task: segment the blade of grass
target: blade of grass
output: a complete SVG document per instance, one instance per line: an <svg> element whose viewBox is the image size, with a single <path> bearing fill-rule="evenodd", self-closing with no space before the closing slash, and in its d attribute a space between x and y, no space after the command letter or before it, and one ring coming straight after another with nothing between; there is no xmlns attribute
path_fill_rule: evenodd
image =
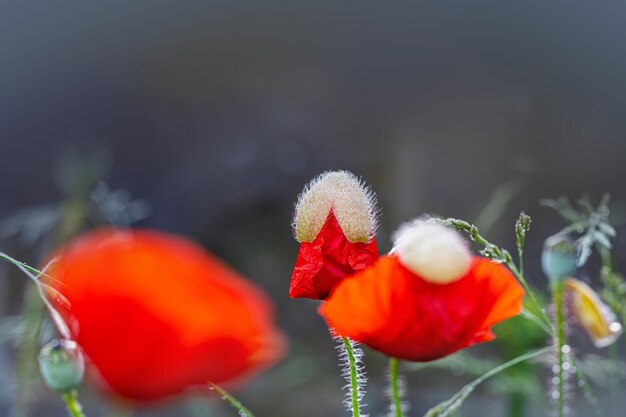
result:
<svg viewBox="0 0 626 417"><path fill-rule="evenodd" d="M449 399L430 409L423 417L445 417L449 416L460 408L469 395L473 392L476 387L489 378L519 363L532 359L550 352L551 347L546 347L541 349L535 350L519 356L492 369L473 381L466 385Z"/></svg>
<svg viewBox="0 0 626 417"><path fill-rule="evenodd" d="M208 382L209 386L220 394L221 398L229 403L232 407L236 409L241 417L254 417L254 415L239 401L228 392L220 386L211 382Z"/></svg>

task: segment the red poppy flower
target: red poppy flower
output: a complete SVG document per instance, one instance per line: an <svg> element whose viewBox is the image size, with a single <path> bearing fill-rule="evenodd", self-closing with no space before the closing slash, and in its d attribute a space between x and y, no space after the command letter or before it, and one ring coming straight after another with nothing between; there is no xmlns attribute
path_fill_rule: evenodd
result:
<svg viewBox="0 0 626 417"><path fill-rule="evenodd" d="M301 244L291 280L290 295L293 298L325 299L339 282L344 278L362 270L373 263L378 257L378 251L374 235L376 227L375 197L358 178L346 171L324 173L312 181L300 196L296 207L293 225L295 237Z"/></svg>
<svg viewBox="0 0 626 417"><path fill-rule="evenodd" d="M208 382L225 383L256 372L274 363L282 355L283 339L273 326L271 305L266 295L222 262L186 240L159 232L103 229L76 239L58 252L58 259L48 272L50 283L67 301L54 303L68 324L72 335L84 351L103 386L119 396L133 400L155 400L179 393L190 387L204 385Z"/></svg>
<svg viewBox="0 0 626 417"><path fill-rule="evenodd" d="M344 280L320 308L320 312L328 323L340 336L352 338L392 357L416 361L428 361L438 359L474 344L489 341L495 337L490 326L521 313L523 291L512 274L503 266L483 258L471 256L464 246L460 246L455 232L438 225L421 222L404 230L398 240L393 254L381 258L373 265L361 272Z"/></svg>

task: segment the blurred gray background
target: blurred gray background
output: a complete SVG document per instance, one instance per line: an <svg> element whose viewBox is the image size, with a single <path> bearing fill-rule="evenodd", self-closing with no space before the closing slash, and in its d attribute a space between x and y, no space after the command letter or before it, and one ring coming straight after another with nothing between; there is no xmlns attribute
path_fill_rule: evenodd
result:
<svg viewBox="0 0 626 417"><path fill-rule="evenodd" d="M534 220L528 251L528 279L538 286L545 286L537 261L543 239L565 225L554 212L537 204L541 197L613 194L614 218L620 232L625 194L624 161L626 154L626 4L581 2L413 1L198 1L172 2L143 0L131 2L0 2L0 217L64 198L58 184L67 155L89 155L104 165L106 182L150 203L152 214L138 224L190 236L221 256L270 292L278 308L279 322L291 338L291 350L284 362L237 394L260 416L342 416L335 352L314 302L288 299L287 290L297 247L289 228L294 200L306 182L325 169L348 169L364 177L377 193L382 210L379 244L382 251L389 250L389 235L402 222L425 212L475 221L490 200L506 202L496 218L484 218L491 239L513 248L512 226L520 210L526 210ZM408 398L417 416L467 381L443 372L411 374ZM20 313L24 277L1 265L0 315ZM384 414L384 359L369 350L367 356L371 380L366 408L373 417ZM14 399L14 349L7 343L0 351L0 415L8 414ZM505 415L500 397L484 391L464 411L464 416ZM176 404L143 412L147 416L209 415L197 399L193 404ZM35 415L64 415L59 399L40 389ZM0 249L36 264L40 255L12 238L0 240ZM86 391L89 416L98 416L101 401ZM218 401L211 402L214 417L234 414ZM617 238L617 253L624 254L626 239Z"/></svg>

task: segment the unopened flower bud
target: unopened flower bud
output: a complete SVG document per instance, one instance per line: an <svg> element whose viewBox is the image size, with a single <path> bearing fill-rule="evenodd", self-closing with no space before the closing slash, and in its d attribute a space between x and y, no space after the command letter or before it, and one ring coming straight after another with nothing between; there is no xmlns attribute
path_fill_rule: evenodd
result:
<svg viewBox="0 0 626 417"><path fill-rule="evenodd" d="M595 291L586 284L574 278L569 278L565 280L565 290L571 309L575 316L578 324L585 330L597 348L605 347L615 342L622 332L622 325L617 321L616 316L606 304L605 305Z"/></svg>
<svg viewBox="0 0 626 417"><path fill-rule="evenodd" d="M369 243L375 233L376 227L376 200L374 195L364 183L353 174L347 171L330 171L322 174L310 182L300 196L296 205L293 223L294 234L298 242L313 242L327 221L331 213L335 216L343 233L350 243Z"/></svg>
<svg viewBox="0 0 626 417"><path fill-rule="evenodd" d="M574 241L567 236L563 235L555 235L546 239L542 253L541 260L542 268L546 276L552 281L557 281L561 280L575 272L577 268L577 250Z"/></svg>
<svg viewBox="0 0 626 417"><path fill-rule="evenodd" d="M417 275L429 282L440 284L448 284L461 278L468 270L473 259L467 243L458 232L442 224L422 219L418 220L404 225L393 235L394 245L393 252L397 254L400 263Z"/></svg>
<svg viewBox="0 0 626 417"><path fill-rule="evenodd" d="M49 388L55 391L62 392L67 392L79 386L82 380L84 373L84 359L81 351L77 344L73 341L67 340L54 340L43 347L40 352L38 360L42 377Z"/></svg>

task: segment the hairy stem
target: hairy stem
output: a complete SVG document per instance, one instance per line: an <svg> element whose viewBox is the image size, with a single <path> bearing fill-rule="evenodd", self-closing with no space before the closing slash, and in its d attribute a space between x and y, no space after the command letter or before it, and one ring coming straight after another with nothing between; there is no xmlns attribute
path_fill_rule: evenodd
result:
<svg viewBox="0 0 626 417"><path fill-rule="evenodd" d="M359 393L358 378L358 372L356 360L353 349L352 344L348 338L342 338L344 346L345 347L349 364L350 376L351 398L351 403L352 413L353 417L360 417Z"/></svg>
<svg viewBox="0 0 626 417"><path fill-rule="evenodd" d="M399 387L398 358L390 358L389 367L390 388L391 388L392 405L394 414L395 417L402 417L403 415L402 411L401 396Z"/></svg>

